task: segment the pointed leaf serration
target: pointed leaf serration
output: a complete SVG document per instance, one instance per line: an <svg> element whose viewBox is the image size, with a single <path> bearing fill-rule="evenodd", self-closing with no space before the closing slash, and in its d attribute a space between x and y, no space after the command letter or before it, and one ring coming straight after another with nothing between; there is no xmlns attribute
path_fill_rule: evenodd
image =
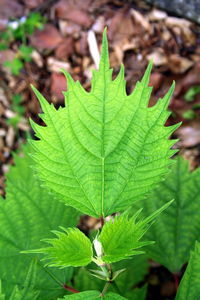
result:
<svg viewBox="0 0 200 300"><path fill-rule="evenodd" d="M57 110L45 100L43 96L34 88L33 89L41 104L44 114L40 115L46 126L40 126L31 121L32 127L40 140L31 142L34 149L34 157L39 175L47 187L55 191L66 204L74 207L84 213L95 217L106 216L118 211L124 210L138 200L143 198L157 183L161 181L168 169L170 162L169 158L176 152L170 148L176 141L167 139L179 125L165 127L164 125L169 115L167 107L174 88L174 83L167 94L152 107L148 107L151 89L148 85L152 65L150 63L141 82L137 82L134 90L130 95L126 94L124 75L124 67L122 66L117 77L112 81L112 71L109 66L109 58L106 32L104 30L102 51L99 70L93 72L91 92L85 91L79 82L74 82L70 75L65 72L68 84L68 90L65 94L65 107Z"/></svg>
<svg viewBox="0 0 200 300"><path fill-rule="evenodd" d="M52 231L56 234L57 238L53 239L45 239L44 241L51 245L48 247L34 250L26 251L28 253L42 253L46 255L42 260L48 261L46 265L53 267L58 267L63 268L71 266L75 267L80 266L84 266L88 264L92 261L93 252L92 249L92 245L90 241L79 229L75 228L70 228L66 229L62 227L64 232L56 231Z"/></svg>
<svg viewBox="0 0 200 300"><path fill-rule="evenodd" d="M102 243L103 253L102 260L107 263L111 263L119 261L123 259L129 258L131 256L139 254L144 253L140 248L147 245L152 244L152 242L148 241L140 241L151 224L160 213L168 207L172 203L170 201L145 219L137 220L138 215L141 213L141 209L137 212L136 212L134 216L130 218L125 214L118 216L113 220L108 221L103 227L98 239Z"/></svg>

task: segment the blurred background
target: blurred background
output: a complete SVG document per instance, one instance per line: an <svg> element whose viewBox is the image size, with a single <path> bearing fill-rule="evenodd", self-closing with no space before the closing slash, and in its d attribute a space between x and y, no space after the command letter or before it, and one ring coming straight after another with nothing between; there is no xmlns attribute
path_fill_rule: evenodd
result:
<svg viewBox="0 0 200 300"><path fill-rule="evenodd" d="M75 80L80 80L86 90L90 90L91 70L98 66L102 32L107 25L110 51L110 61L115 76L119 70L120 64L124 63L126 72L127 88L127 93L131 92L137 80L141 78L149 60L153 59L154 65L150 83L154 87L150 105L154 104L158 98L164 95L174 80L176 81L176 89L170 104L172 114L166 125L182 121L182 125L174 135L180 140L176 145L180 150L181 154L190 160L191 169L196 168L200 163L200 0L148 0L144 1L96 0L0 0L0 124L0 195L4 195L4 176L13 162L11 153L18 150L27 137L32 135L28 119L30 117L36 121L41 122L38 116L40 109L38 102L30 89L30 84L36 86L45 97L57 107L64 104L63 91L67 89L66 81L59 69L63 68L70 72ZM174 294L174 285L171 281L170 276L166 271L161 269L158 276L153 270L147 280L152 287L154 298L158 289L161 297L169 297Z"/></svg>

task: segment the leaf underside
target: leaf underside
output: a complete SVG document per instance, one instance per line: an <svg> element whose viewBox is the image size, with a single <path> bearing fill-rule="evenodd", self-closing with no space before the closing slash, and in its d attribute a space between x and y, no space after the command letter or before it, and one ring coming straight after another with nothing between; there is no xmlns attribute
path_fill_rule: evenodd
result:
<svg viewBox="0 0 200 300"><path fill-rule="evenodd" d="M79 82L74 82L70 75L65 72L68 83L68 90L65 94L65 107L56 109L46 101L44 97L34 88L33 89L41 104L43 112L40 116L47 126L40 126L31 121L32 126L39 140L31 142L33 150L33 156L39 176L45 183L47 187L57 193L60 200L84 213L95 217L106 216L125 209L131 205L137 200L143 199L146 194L161 180L167 171L170 163L169 159L176 151L170 149L176 141L167 139L179 125L165 127L164 125L169 115L167 108L174 86L170 88L169 92L152 107L147 107L152 89L148 86L151 69L150 63L141 82L137 82L134 90L130 95L126 94L124 75L124 69L122 65L118 76L112 81L112 71L109 65L108 48L106 32L104 32L101 58L99 70L93 72L91 92L85 91Z"/></svg>
<svg viewBox="0 0 200 300"><path fill-rule="evenodd" d="M78 219L77 212L73 209L56 200L55 197L46 190L41 188L40 183L36 178L34 173L30 166L33 162L27 153L30 149L25 147L24 152L24 157L15 156L15 166L12 166L7 176L6 201L0 197L0 276L7 300L16 285L21 290L24 285L25 276L31 261L34 255L20 254L22 250L38 248L44 245L39 241L43 238L49 238L53 236L51 230L59 228L59 226L76 226ZM34 288L40 292L38 300L51 300L63 295L64 291L46 272L40 265L37 265L36 279ZM51 267L50 272L62 282L64 283L70 279L72 275L72 269L68 268L64 270L59 270Z"/></svg>
<svg viewBox="0 0 200 300"><path fill-rule="evenodd" d="M184 263L188 262L190 250L193 249L196 240L200 240L199 234L200 230L200 219L198 214L200 203L200 168L192 172L189 171L189 163L181 157L178 157L173 167L165 181L162 182L142 204L144 205L143 214L147 216L169 200L174 199L174 200L170 207L166 210L155 224L153 224L146 234L145 238L157 241L154 245L147 246L147 251L150 257L162 264L172 272L179 272Z"/></svg>

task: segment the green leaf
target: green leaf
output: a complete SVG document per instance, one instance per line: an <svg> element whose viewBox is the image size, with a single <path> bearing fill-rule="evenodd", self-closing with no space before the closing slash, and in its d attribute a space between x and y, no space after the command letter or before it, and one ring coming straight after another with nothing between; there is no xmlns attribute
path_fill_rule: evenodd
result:
<svg viewBox="0 0 200 300"><path fill-rule="evenodd" d="M49 104L41 94L33 87L33 89L41 104L44 114L40 115L46 126L40 126L31 121L31 124L39 140L31 142L33 148L38 174L45 183L47 187L56 192L62 201L86 214L96 217L109 215L115 212L121 211L132 205L135 201L141 199L159 183L168 170L170 163L169 158L177 151L170 149L176 141L167 139L179 125L165 127L164 125L170 113L166 110L174 88L174 83L168 93L152 107L148 107L151 90L148 86L151 68L150 63L141 82L137 83L133 92L127 96L126 92L123 65L116 79L112 81L112 71L109 66L108 47L106 35L104 30L102 52L99 70L93 72L92 87L90 92L85 91L79 82L74 82L70 75L65 72L68 82L68 90L65 94L65 107L56 110L54 106Z"/></svg>
<svg viewBox="0 0 200 300"><path fill-rule="evenodd" d="M180 284L177 295L175 299L178 300L199 300L200 298L200 243L196 241L195 250L191 252L189 263Z"/></svg>
<svg viewBox="0 0 200 300"><path fill-rule="evenodd" d="M38 12L33 12L32 14L31 12L27 19L24 25L25 29L25 32L28 34L33 34L35 29L37 29L35 28L42 29L43 27L44 22L45 24L46 19Z"/></svg>
<svg viewBox="0 0 200 300"><path fill-rule="evenodd" d="M171 199L175 199L172 204L162 215L155 224L152 225L144 238L157 241L154 245L147 246L147 251L150 257L162 264L172 272L179 272L184 263L188 262L190 250L194 247L195 241L200 239L199 235L200 229L200 219L198 214L200 203L200 168L192 172L189 171L189 166L187 161L180 157L179 156L166 180L161 183L143 203L144 207L143 214L147 216L159 207Z"/></svg>
<svg viewBox="0 0 200 300"><path fill-rule="evenodd" d="M122 216L117 216L106 223L102 229L101 233L98 238L98 239L102 245L103 251L102 260L107 263L111 263L116 262L120 260L128 258L130 256L140 254L145 252L141 251L140 248L149 244L153 243L149 241L141 241L141 237L142 238L152 222L162 211L168 207L171 202L170 202L165 205L159 209L150 216L145 219L139 221L135 221L141 211L140 209L133 217L129 218L126 213L121 215Z"/></svg>
<svg viewBox="0 0 200 300"><path fill-rule="evenodd" d="M11 73L14 75L19 75L20 72L24 65L22 61L20 59L16 58L15 57L12 61L8 61L4 62L4 66L10 69Z"/></svg>
<svg viewBox="0 0 200 300"><path fill-rule="evenodd" d="M33 256L31 255L20 254L20 251L32 248L38 248L42 247L41 239L46 237L48 238L52 237L51 230L59 228L59 226L74 226L77 222L77 212L61 203L56 200L53 194L49 194L45 189L41 188L41 183L36 179L35 174L30 167L33 163L31 158L27 154L30 148L25 148L24 157L15 156L15 166L12 166L7 176L6 200L0 198L0 275L5 291L6 297L10 296L13 289L16 284L20 290L23 288L26 274ZM38 263L35 286L35 289L42 292L40 292L39 300L54 300L55 298L64 294L64 289L55 282L48 274L49 270ZM52 268L50 271L53 277L56 277L61 284L70 280L72 276L72 269L70 268L64 270L60 270Z"/></svg>
<svg viewBox="0 0 200 300"><path fill-rule="evenodd" d="M42 260L48 260L47 265L53 267L53 266L63 268L70 266L76 267L88 265L92 260L93 254L92 245L90 241L79 229L75 228L70 228L66 229L62 227L64 232L54 231L58 238L52 239L45 239L45 241L52 246L44 248L39 249L26 251L28 253L41 253L45 254L45 258Z"/></svg>
<svg viewBox="0 0 200 300"><path fill-rule="evenodd" d="M190 102L194 100L196 95L200 94L200 85L195 85L197 86L191 86L193 87L189 88L184 97L184 99L188 102Z"/></svg>
<svg viewBox="0 0 200 300"><path fill-rule="evenodd" d="M124 300L128 298L123 297L118 294L110 292L106 294L104 295L106 296L101 297L101 299L110 300Z"/></svg>
<svg viewBox="0 0 200 300"><path fill-rule="evenodd" d="M98 291L84 291L86 292L82 292L74 294L69 296L65 296L63 299L83 300L93 300L97 299L114 300L123 300L127 299L117 294L110 292L104 296L101 296L100 292ZM61 298L60 300L62 300Z"/></svg>
<svg viewBox="0 0 200 300"><path fill-rule="evenodd" d="M23 299L30 300L34 300L38 299L38 296L39 292L35 291L34 288L36 272L36 260L33 260L30 265L25 281L23 285L23 289L21 290L19 290L18 286L15 286L11 295L9 298L9 299L10 300L25 300ZM1 285L1 280L0 282L0 300L3 300L8 299L4 297L6 296L2 294Z"/></svg>
<svg viewBox="0 0 200 300"><path fill-rule="evenodd" d="M19 48L20 55L22 59L23 59L27 62L30 62L31 60L31 56L33 49L32 47L29 47L25 45L21 45Z"/></svg>
<svg viewBox="0 0 200 300"><path fill-rule="evenodd" d="M183 118L187 120L191 120L195 118L195 112L191 109L186 111L183 113Z"/></svg>
<svg viewBox="0 0 200 300"><path fill-rule="evenodd" d="M144 300L146 299L147 291L147 285L144 285L144 286L140 288L136 288L131 291L128 292L124 295L128 298L126 299L135 300Z"/></svg>
<svg viewBox="0 0 200 300"><path fill-rule="evenodd" d="M0 279L0 300L5 300L5 295L3 294L2 287L2 283Z"/></svg>
<svg viewBox="0 0 200 300"><path fill-rule="evenodd" d="M25 111L23 104L22 106L23 98L21 94L14 94L12 97L11 102L12 100L11 108L12 106L12 109L20 115L23 115Z"/></svg>

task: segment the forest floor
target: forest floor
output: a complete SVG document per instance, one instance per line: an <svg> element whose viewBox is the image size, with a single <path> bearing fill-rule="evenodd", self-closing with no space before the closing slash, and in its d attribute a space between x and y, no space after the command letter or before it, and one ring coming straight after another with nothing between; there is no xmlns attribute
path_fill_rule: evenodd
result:
<svg viewBox="0 0 200 300"><path fill-rule="evenodd" d="M34 12L44 16L45 20L40 28L26 34L25 40L16 37L5 40L1 34L0 43L7 43L6 47L0 48L0 184L0 196L5 194L5 174L13 162L11 153L18 150L28 136L32 135L28 118L41 122L37 114L41 112L38 102L30 88L30 84L36 86L45 97L57 107L62 106L64 102L62 91L67 89L65 77L59 69L64 68L70 73L75 80L79 80L86 89L90 89L91 71L97 67L103 29L107 26L110 52L110 62L115 76L119 70L120 64L124 62L127 85L127 92L130 93L136 83L141 77L150 59L153 59L154 65L149 84L154 87L150 104L156 103L157 99L164 95L174 80L176 81L176 88L170 104L171 115L166 125L182 122L181 126L174 135L179 139L175 147L180 148L180 153L190 161L191 169L196 168L200 163L200 26L188 20L170 15L165 12L149 6L142 1L98 0L59 0L25 0L21 1L11 0L0 0L0 33L7 32L10 17L18 21ZM167 270L152 263L152 270L147 280L149 284L149 299L173 299L176 287L174 279ZM19 57L20 46L32 47L30 59L22 59L22 64L19 71L12 70L4 63ZM94 220L90 219L87 226L94 226Z"/></svg>

